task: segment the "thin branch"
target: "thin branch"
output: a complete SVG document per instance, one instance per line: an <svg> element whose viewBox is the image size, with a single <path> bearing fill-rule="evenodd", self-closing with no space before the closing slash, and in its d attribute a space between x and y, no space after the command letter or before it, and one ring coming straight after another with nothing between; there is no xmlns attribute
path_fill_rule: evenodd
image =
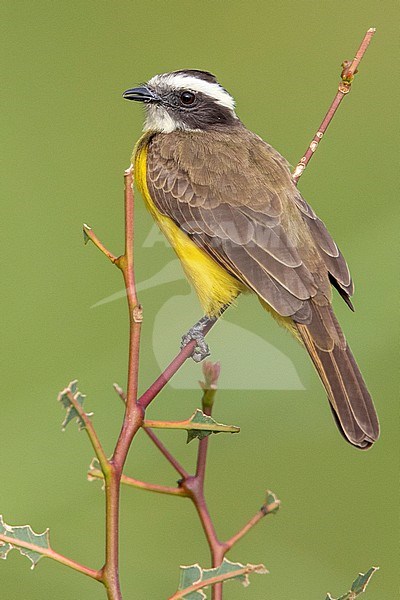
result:
<svg viewBox="0 0 400 600"><path fill-rule="evenodd" d="M207 437L200 440L199 442L197 458L196 469L196 477L200 480L202 489L204 489L204 483L206 467L207 457L209 438L211 436L207 436ZM210 409L204 414L211 415L211 410Z"/></svg>
<svg viewBox="0 0 400 600"><path fill-rule="evenodd" d="M349 67L349 72L354 76L356 73L359 65L371 41L373 36L376 32L376 28L371 27L367 31L362 41L354 59Z"/></svg>
<svg viewBox="0 0 400 600"><path fill-rule="evenodd" d="M144 429L143 430L156 446L159 450L172 466L181 476L181 477L185 478L189 476L189 474L177 460L168 450L165 446L159 439L155 433L150 429Z"/></svg>
<svg viewBox="0 0 400 600"><path fill-rule="evenodd" d="M129 486L157 493L164 494L179 496L184 497L189 497L188 493L183 489L179 487L166 486L155 484L150 483L135 479L125 475L121 475L121 483ZM90 479L93 478L104 480L104 475L101 470L95 469L89 470L88 476Z"/></svg>
<svg viewBox="0 0 400 600"><path fill-rule="evenodd" d="M177 460L168 450L165 446L159 439L155 433L149 428L143 428L143 430L167 460L179 474L183 477L187 477L190 475ZM124 403L126 403L126 395L123 389L118 384L114 383L113 386L116 392Z"/></svg>
<svg viewBox="0 0 400 600"><path fill-rule="evenodd" d="M205 380L204 382L200 381L200 386L203 390L202 403L202 407L204 414L211 416L219 377L220 375L220 362L213 363L210 361L204 361L202 369ZM196 477L200 480L202 489L204 489L204 484L208 445L208 437L200 441L198 448L196 471Z"/></svg>
<svg viewBox="0 0 400 600"><path fill-rule="evenodd" d="M85 426L84 428L88 436L94 450L97 458L103 470L103 472L107 472L109 469L109 462L98 437L92 422L90 418L86 413L83 407L76 399L72 391L67 388L65 392L69 400L78 414L80 418L83 422Z"/></svg>
<svg viewBox="0 0 400 600"><path fill-rule="evenodd" d="M265 506L263 506L239 531L228 540L226 542L227 547L227 551L231 549L239 540L243 538L245 534L249 532L257 523L269 513L265 508Z"/></svg>
<svg viewBox="0 0 400 600"><path fill-rule="evenodd" d="M112 254L104 245L99 239L90 226L84 223L83 226L84 241L86 245L89 240L110 260L113 264L116 264L118 258Z"/></svg>
<svg viewBox="0 0 400 600"><path fill-rule="evenodd" d="M230 425L226 425L218 423L201 423L193 422L193 417L180 421L173 421L151 420L147 419L143 420L142 426L143 428L164 429L185 430L189 431L193 430L200 431L239 433L240 429L238 426Z"/></svg>
<svg viewBox="0 0 400 600"><path fill-rule="evenodd" d="M197 512L207 540L211 556L212 567L216 567L221 564L227 550L226 544L218 539L217 533L208 509L204 493L204 484L209 440L209 436L199 441L197 457L196 472L195 476L185 479L181 484L183 488L189 491L193 502ZM203 364L203 372L205 379L205 383L199 382L203 390L202 403L202 408L204 413L211 417L217 384L220 372L220 366L218 362L214 364L208 361ZM221 600L223 591L222 582L216 583L212 589L212 596L213 600Z"/></svg>
<svg viewBox="0 0 400 600"><path fill-rule="evenodd" d="M51 548L47 548L31 543L20 540L0 534L0 541L5 544L9 544L15 548L21 547L56 561L81 573L98 581L102 581L102 570L95 570L85 566L55 551Z"/></svg>
<svg viewBox="0 0 400 600"><path fill-rule="evenodd" d="M143 410L137 405L137 395L139 360L139 351L142 316L142 310L137 300L135 282L133 253L134 235L134 206L132 165L124 173L125 241L125 253L114 262L122 271L126 288L129 317L129 350L127 396L123 424L110 463L110 471L105 473L106 501L106 560L103 569L104 578L109 600L122 600L119 579L119 517L120 489L122 472L133 437L141 426L144 414Z"/></svg>
<svg viewBox="0 0 400 600"><path fill-rule="evenodd" d="M341 74L341 81L334 99L319 128L312 140L306 152L297 165L293 173L292 178L296 185L309 162L317 149L320 142L344 97L350 92L352 82L357 71L357 68L366 51L371 40L376 31L376 28L370 28L366 33L357 52L355 57L352 62L346 61L343 64L343 70Z"/></svg>
<svg viewBox="0 0 400 600"><path fill-rule="evenodd" d="M149 388L139 398L138 403L145 409L164 387L184 363L191 356L196 345L196 340L193 340L185 346ZM202 332L204 336L209 332L215 323L216 322L211 322L206 326Z"/></svg>
<svg viewBox="0 0 400 600"><path fill-rule="evenodd" d="M125 406L126 402L126 395L124 391L121 386L118 385L120 384L114 383L113 386L114 389L124 404Z"/></svg>
<svg viewBox="0 0 400 600"><path fill-rule="evenodd" d="M242 576L253 572L258 570L265 573L265 569L264 565L247 565L245 567L207 579L198 582L189 587L177 592L168 599L171 600L177 600L181 599L185 597L191 593L203 588L215 585L223 582L227 580Z"/></svg>

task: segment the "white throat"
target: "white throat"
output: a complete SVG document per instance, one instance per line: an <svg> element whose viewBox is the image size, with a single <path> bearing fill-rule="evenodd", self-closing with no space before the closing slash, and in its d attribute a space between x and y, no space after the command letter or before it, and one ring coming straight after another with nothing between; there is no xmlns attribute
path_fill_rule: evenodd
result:
<svg viewBox="0 0 400 600"><path fill-rule="evenodd" d="M143 129L144 132L151 131L163 133L170 133L177 130L197 131L199 130L190 129L186 127L179 121L179 122L174 119L163 106L155 104L148 104L145 108L147 113Z"/></svg>

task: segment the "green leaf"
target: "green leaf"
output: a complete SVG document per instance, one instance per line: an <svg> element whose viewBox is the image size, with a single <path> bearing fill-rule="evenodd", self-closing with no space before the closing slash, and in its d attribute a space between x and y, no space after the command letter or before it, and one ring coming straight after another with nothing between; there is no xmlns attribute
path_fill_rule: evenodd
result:
<svg viewBox="0 0 400 600"><path fill-rule="evenodd" d="M202 580L202 571L201 567L197 564L193 565L187 566L180 566L180 578L179 583L178 590L181 591L188 588L195 583ZM184 596L187 600L202 600L206 599L206 595L203 590L198 590L188 594Z"/></svg>
<svg viewBox="0 0 400 600"><path fill-rule="evenodd" d="M186 566L181 566L179 586L177 591L182 592L179 597L188 600L206 600L207 597L204 589L208 587L207 581L213 579L212 586L219 581L215 581L215 579L226 581L229 580L236 580L246 587L250 584L249 577L250 573L264 574L268 573L264 565L258 565L234 563L225 558L219 567L208 569L204 569L197 564ZM204 583L197 590L189 591L185 595L184 591L194 585ZM223 576L228 575L228 577Z"/></svg>
<svg viewBox="0 0 400 600"><path fill-rule="evenodd" d="M371 567L365 574L359 573L358 577L354 580L350 591L336 599L335 599L328 593L325 600L355 600L361 593L365 592L366 588L370 581L373 575L380 567Z"/></svg>
<svg viewBox="0 0 400 600"><path fill-rule="evenodd" d="M91 230L91 227L85 223L83 225L83 234L84 244L87 245L87 244L90 240L90 238L87 233L87 230Z"/></svg>
<svg viewBox="0 0 400 600"><path fill-rule="evenodd" d="M73 380L64 390L62 390L58 396L58 400L66 410L66 415L62 425L62 431L64 431L70 422L75 419L78 424L80 430L84 429L85 425L84 421L75 407L73 402L76 402L82 408L86 396L79 392L77 386L77 380ZM93 415L93 413L84 413L89 417Z"/></svg>
<svg viewBox="0 0 400 600"><path fill-rule="evenodd" d="M275 493L270 490L267 490L266 495L266 500L263 506L265 510L266 514L276 514L280 508L281 502L275 494Z"/></svg>
<svg viewBox="0 0 400 600"><path fill-rule="evenodd" d="M40 548L46 549L50 549L49 534L49 530L48 529L41 534L35 534L29 525L21 526L10 526L5 523L0 515L0 559L6 559L9 551L16 548L21 554L27 556L32 563L31 568L32 570L43 556L44 555L40 552ZM2 540L2 536L6 536L8 538L12 538L12 542L8 541L6 542ZM25 547L24 544L34 545L39 548L33 549Z"/></svg>
<svg viewBox="0 0 400 600"><path fill-rule="evenodd" d="M198 438L199 440L203 439L213 433L216 434L222 432L238 433L241 429L236 426L230 426L219 423L199 409L198 408L188 421L187 433L187 443L191 442L193 439Z"/></svg>

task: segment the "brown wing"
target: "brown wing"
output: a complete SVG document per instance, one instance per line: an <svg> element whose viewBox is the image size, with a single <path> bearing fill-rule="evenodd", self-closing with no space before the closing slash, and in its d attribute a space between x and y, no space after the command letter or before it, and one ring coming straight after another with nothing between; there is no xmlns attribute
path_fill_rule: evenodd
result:
<svg viewBox="0 0 400 600"><path fill-rule="evenodd" d="M294 201L297 191L291 180L290 172L286 162L278 153L256 136L241 127L238 131L227 134L219 132L157 134L150 142L147 159L147 181L150 193L160 212L170 217L198 244L283 316L292 316L303 323L310 319L309 299L315 297L319 303L329 303L331 295L328 273L308 227Z"/></svg>
<svg viewBox="0 0 400 600"><path fill-rule="evenodd" d="M351 309L354 310L350 297L354 292L354 287L346 261L321 220L317 217L315 213L308 203L302 198L300 194L295 195L295 201L303 216L304 220L309 227L314 240L318 247L321 256L329 273L331 282Z"/></svg>
<svg viewBox="0 0 400 600"><path fill-rule="evenodd" d="M379 434L379 425L370 395L331 308L331 283L335 286L349 305L353 287L346 262L322 222L303 199L292 181L288 163L271 147L239 124L228 133L218 131L157 134L150 140L147 161L147 181L150 193L159 211L172 219L200 247L231 272L282 316L292 318L325 386L339 428L351 443L362 448L369 447Z"/></svg>

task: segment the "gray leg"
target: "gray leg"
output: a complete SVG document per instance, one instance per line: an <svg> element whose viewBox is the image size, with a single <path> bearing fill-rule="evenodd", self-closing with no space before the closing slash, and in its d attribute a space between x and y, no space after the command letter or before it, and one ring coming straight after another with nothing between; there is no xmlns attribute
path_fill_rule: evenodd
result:
<svg viewBox="0 0 400 600"><path fill-rule="evenodd" d="M182 338L181 345L181 349L193 340L197 342L192 354L192 357L195 362L200 362L210 355L209 347L205 340L204 329L210 324L214 324L228 307L230 305L225 305L220 311L218 317L213 317L203 316Z"/></svg>

